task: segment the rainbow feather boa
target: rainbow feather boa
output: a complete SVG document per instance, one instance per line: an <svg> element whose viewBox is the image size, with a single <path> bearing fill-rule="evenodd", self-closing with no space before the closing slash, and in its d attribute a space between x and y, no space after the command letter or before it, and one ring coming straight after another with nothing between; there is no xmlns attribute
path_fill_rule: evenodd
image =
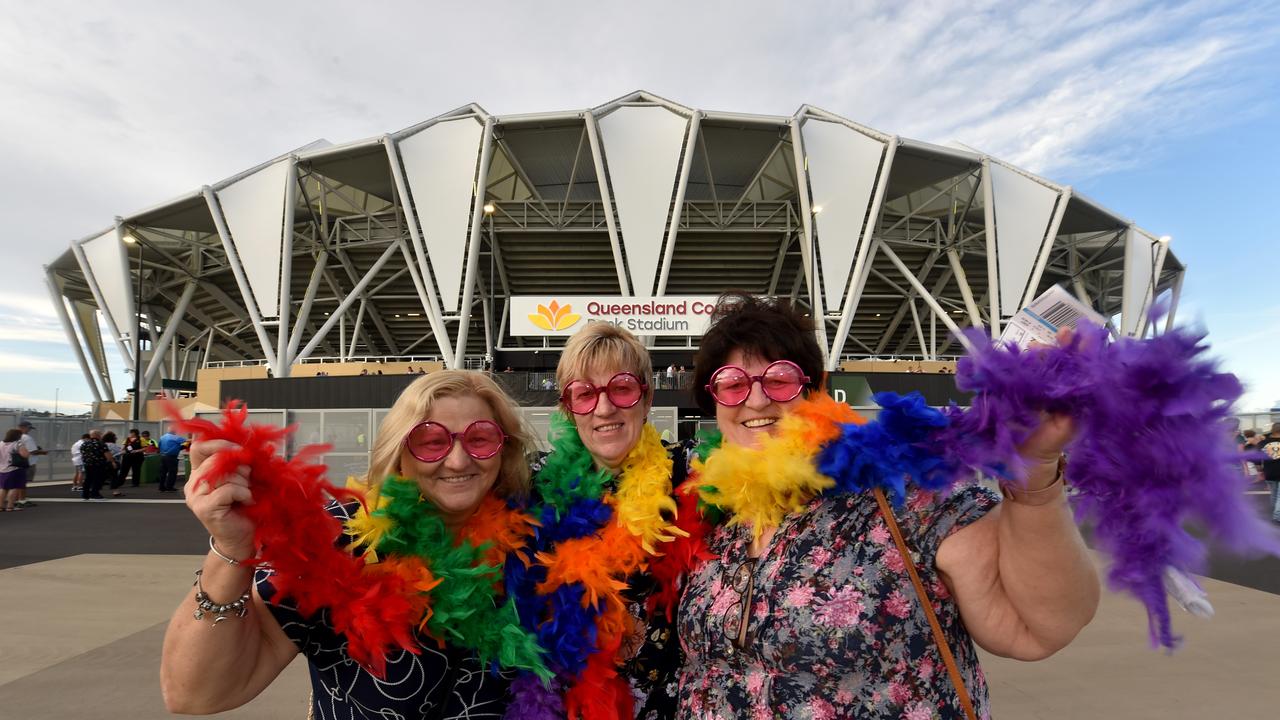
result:
<svg viewBox="0 0 1280 720"><path fill-rule="evenodd" d="M561 412L553 415L552 451L534 480L540 503L529 511L539 522L533 545L524 552L521 562L507 561L507 592L519 598L520 617L547 649L551 667L556 671L557 683L542 687L525 678L517 680L507 718L554 718L624 719L632 717L630 687L617 673L617 651L633 629L624 596L629 576L643 569L666 545L686 533L672 522L679 512L671 488L672 462L654 427L645 423L639 444L627 455L617 476L596 466L573 425Z"/></svg>

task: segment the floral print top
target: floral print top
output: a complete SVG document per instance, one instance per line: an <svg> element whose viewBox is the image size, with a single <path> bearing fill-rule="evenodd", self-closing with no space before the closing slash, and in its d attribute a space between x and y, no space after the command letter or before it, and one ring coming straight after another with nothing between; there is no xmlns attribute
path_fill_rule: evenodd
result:
<svg viewBox="0 0 1280 720"><path fill-rule="evenodd" d="M686 658L680 674L679 717L718 720L742 718L953 720L965 718L898 549L871 493L814 498L804 512L787 515L757 561L749 558L751 531L745 526L721 526L708 540L715 558L701 565L686 584L676 625ZM938 546L953 532L983 517L1000 499L995 493L975 485L961 488L945 499L915 488L895 514L932 601L979 717L989 717L987 690L974 645L960 619L957 607L934 566ZM749 612L742 612L743 596L748 596ZM746 617L745 632L739 633L742 617Z"/></svg>

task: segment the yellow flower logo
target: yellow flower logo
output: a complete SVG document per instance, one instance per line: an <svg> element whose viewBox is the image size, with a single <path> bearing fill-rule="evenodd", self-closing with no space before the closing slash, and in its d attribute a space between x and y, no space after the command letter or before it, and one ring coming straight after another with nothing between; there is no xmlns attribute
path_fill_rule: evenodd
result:
<svg viewBox="0 0 1280 720"><path fill-rule="evenodd" d="M571 312L572 308L570 304L560 305L554 299L548 306L539 304L537 308L539 312L527 316L530 321L539 328L549 331L556 331L563 330L572 326L581 319L580 315Z"/></svg>

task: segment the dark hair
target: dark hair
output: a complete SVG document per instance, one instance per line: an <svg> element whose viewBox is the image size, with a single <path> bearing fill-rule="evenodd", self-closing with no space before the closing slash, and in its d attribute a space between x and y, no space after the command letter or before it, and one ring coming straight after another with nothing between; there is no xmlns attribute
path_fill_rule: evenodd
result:
<svg viewBox="0 0 1280 720"><path fill-rule="evenodd" d="M148 430L143 430L141 434L142 435L148 437L150 437L150 431Z"/></svg>
<svg viewBox="0 0 1280 720"><path fill-rule="evenodd" d="M136 428L130 428L128 432L129 435L139 435L139 430Z"/></svg>
<svg viewBox="0 0 1280 720"><path fill-rule="evenodd" d="M105 434L101 438L103 442L108 443L113 443L117 441L117 435L113 432L110 431Z"/></svg>
<svg viewBox="0 0 1280 720"><path fill-rule="evenodd" d="M3 442L14 442L21 439L23 433L21 429L15 427L7 430L4 436Z"/></svg>
<svg viewBox="0 0 1280 720"><path fill-rule="evenodd" d="M711 325L703 336L694 361L693 393L698 404L705 413L715 413L715 402L706 387L713 372L723 366L734 350L741 350L745 355L771 361L786 359L797 364L811 380L809 389L822 387L825 379L823 352L816 339L813 321L793 307L788 300L759 297L743 291L728 291L721 295L711 316Z"/></svg>
<svg viewBox="0 0 1280 720"><path fill-rule="evenodd" d="M91 437L89 433L85 433L81 435L81 440L86 440L91 438L89 437Z"/></svg>
<svg viewBox="0 0 1280 720"><path fill-rule="evenodd" d="M1243 438L1254 438L1257 434L1256 430L1251 429L1247 429L1242 432Z"/></svg>

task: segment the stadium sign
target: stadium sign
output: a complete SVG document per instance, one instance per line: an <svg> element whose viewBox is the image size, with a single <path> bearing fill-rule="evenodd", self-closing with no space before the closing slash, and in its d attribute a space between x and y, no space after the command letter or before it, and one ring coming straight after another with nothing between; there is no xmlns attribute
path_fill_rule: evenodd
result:
<svg viewBox="0 0 1280 720"><path fill-rule="evenodd" d="M717 296L671 296L649 297L619 296L515 296L510 299L510 336L570 336L590 322L607 322L624 328L638 335L653 336L701 336L705 331L717 300Z"/></svg>

